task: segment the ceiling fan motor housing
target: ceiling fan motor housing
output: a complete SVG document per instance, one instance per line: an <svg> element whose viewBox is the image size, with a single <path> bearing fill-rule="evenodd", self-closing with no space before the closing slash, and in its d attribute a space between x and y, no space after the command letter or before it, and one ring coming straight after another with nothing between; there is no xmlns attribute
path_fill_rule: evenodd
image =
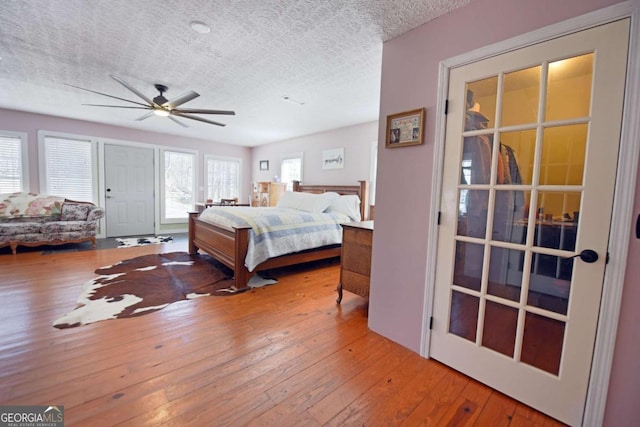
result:
<svg viewBox="0 0 640 427"><path fill-rule="evenodd" d="M168 91L168 87L165 85L159 84L155 84L154 87L161 93L153 99L153 102L157 104L162 106L164 104L168 102L168 100L163 96L164 92Z"/></svg>

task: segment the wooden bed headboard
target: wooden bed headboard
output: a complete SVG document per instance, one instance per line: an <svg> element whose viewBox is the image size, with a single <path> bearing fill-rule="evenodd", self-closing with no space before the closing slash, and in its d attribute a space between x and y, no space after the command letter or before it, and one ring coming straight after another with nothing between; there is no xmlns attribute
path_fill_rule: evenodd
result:
<svg viewBox="0 0 640 427"><path fill-rule="evenodd" d="M361 200L360 209L361 217L363 221L369 219L368 187L368 181L362 180L358 181L360 185L303 185L298 181L293 180L293 191L318 194L326 192L335 192L342 195L357 195Z"/></svg>

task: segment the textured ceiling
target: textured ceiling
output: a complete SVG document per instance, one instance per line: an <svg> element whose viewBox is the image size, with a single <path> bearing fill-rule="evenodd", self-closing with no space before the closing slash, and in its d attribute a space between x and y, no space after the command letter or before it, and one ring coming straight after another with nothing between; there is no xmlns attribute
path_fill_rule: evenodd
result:
<svg viewBox="0 0 640 427"><path fill-rule="evenodd" d="M5 108L54 115L246 146L251 146L371 121L378 119L382 43L464 4L469 0L112 0L2 0L0 11L0 108ZM155 117L135 122L145 111L85 106L81 104L124 104L106 97L72 88L68 84L138 101L134 95L108 76L116 75L150 98L158 94L152 84L161 83L170 87L166 95L169 100L193 89L201 96L181 107L236 110L236 116L204 116L228 124L221 127L184 119L189 128L185 129L165 118ZM210 33L200 34L190 28L191 21L203 21L211 27Z"/></svg>

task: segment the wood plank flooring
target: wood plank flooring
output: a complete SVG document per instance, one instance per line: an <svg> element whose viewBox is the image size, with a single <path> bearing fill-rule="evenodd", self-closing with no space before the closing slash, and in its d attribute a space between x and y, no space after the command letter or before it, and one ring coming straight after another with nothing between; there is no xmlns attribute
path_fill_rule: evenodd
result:
<svg viewBox="0 0 640 427"><path fill-rule="evenodd" d="M72 309L84 283L95 277L93 270L129 258L156 252L186 251L186 241L138 248L112 249L43 255L38 250L0 256L0 405L64 405L66 426L245 426L556 426L563 425L433 360L428 360L367 329L367 300L346 291L341 307L335 304L339 267L336 261L277 270L279 284L232 296L203 298L175 303L157 312L137 318L110 320L60 331L51 326L54 320Z"/></svg>

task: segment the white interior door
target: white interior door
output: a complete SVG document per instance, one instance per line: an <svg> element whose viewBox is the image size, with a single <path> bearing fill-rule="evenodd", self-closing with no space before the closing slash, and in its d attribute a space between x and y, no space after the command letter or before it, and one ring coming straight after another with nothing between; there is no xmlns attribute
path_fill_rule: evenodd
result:
<svg viewBox="0 0 640 427"><path fill-rule="evenodd" d="M105 144L105 203L106 233L108 237L146 235L155 234L154 208L154 149Z"/></svg>
<svg viewBox="0 0 640 427"><path fill-rule="evenodd" d="M572 426L581 424L590 370L605 268L619 144L630 20L625 19L453 69L450 78L445 154L430 356Z"/></svg>

